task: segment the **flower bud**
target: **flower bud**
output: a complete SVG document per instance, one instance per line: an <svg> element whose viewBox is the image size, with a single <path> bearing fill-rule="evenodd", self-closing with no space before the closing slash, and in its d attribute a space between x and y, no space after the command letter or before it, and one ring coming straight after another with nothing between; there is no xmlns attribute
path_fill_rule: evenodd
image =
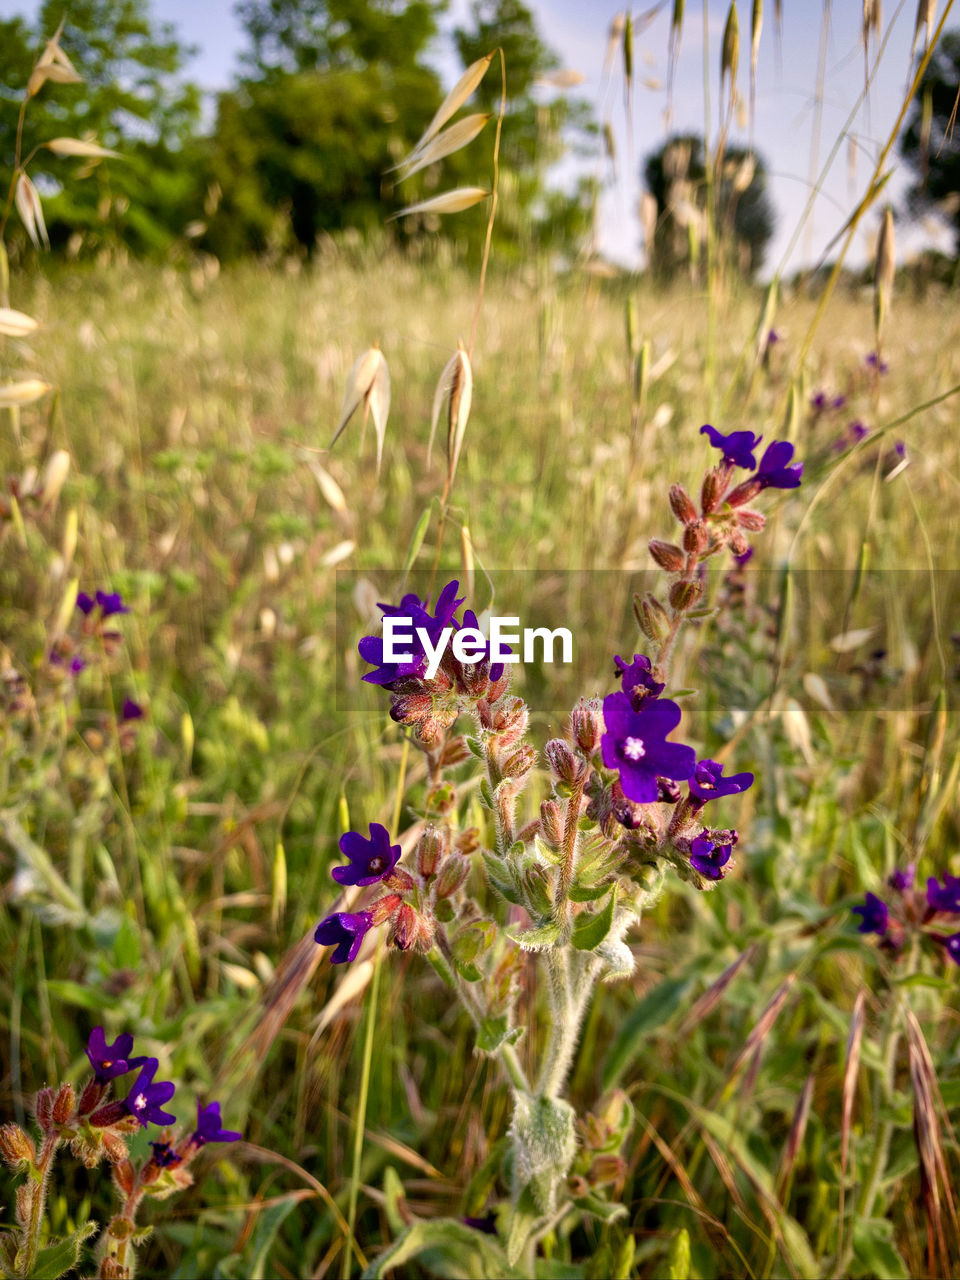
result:
<svg viewBox="0 0 960 1280"><path fill-rule="evenodd" d="M129 1114L123 1102L117 1101L112 1101L101 1107L90 1115L89 1120L90 1125L95 1128L103 1128L117 1123L126 1118Z"/></svg>
<svg viewBox="0 0 960 1280"><path fill-rule="evenodd" d="M472 664L458 664L459 668L458 672L461 685L470 696L476 698L482 697L486 693L489 683L489 669L487 663L480 662Z"/></svg>
<svg viewBox="0 0 960 1280"><path fill-rule="evenodd" d="M405 724L412 724L419 723L430 715L432 704L432 700L429 695L420 692L400 694L394 697L392 701L389 714L396 723Z"/></svg>
<svg viewBox="0 0 960 1280"><path fill-rule="evenodd" d="M382 882L385 886L398 893L407 893L415 889L416 884L412 876L402 867L398 866L393 869L389 875L385 876Z"/></svg>
<svg viewBox="0 0 960 1280"><path fill-rule="evenodd" d="M85 1086L81 1094L78 1110L79 1116L86 1116L98 1106L105 1091L105 1087L95 1079L91 1079Z"/></svg>
<svg viewBox="0 0 960 1280"><path fill-rule="evenodd" d="M491 681L485 696L487 701L492 704L496 702L509 688L511 680L511 665L505 664L503 673L497 681Z"/></svg>
<svg viewBox="0 0 960 1280"><path fill-rule="evenodd" d="M669 492L669 502L674 515L682 523L686 525L694 523L698 518L696 509L688 493L682 485L673 484Z"/></svg>
<svg viewBox="0 0 960 1280"><path fill-rule="evenodd" d="M750 478L739 485L728 495L726 500L729 505L734 508L742 506L749 502L761 492L763 487L762 483L757 478Z"/></svg>
<svg viewBox="0 0 960 1280"><path fill-rule="evenodd" d="M701 494L701 504L704 515L708 515L714 512L718 507L723 490L724 478L720 470L714 469L707 473L703 482Z"/></svg>
<svg viewBox="0 0 960 1280"><path fill-rule="evenodd" d="M122 1241L128 1239L131 1234L133 1229L131 1224L128 1219L119 1214L112 1217L107 1226L107 1233L114 1239Z"/></svg>
<svg viewBox="0 0 960 1280"><path fill-rule="evenodd" d="M15 1216L19 1225L26 1229L30 1221L33 1196L36 1186L33 1182L28 1181L17 1188L15 1198Z"/></svg>
<svg viewBox="0 0 960 1280"><path fill-rule="evenodd" d="M739 529L735 529L730 533L729 544L731 549L735 555L740 556L744 555L749 549L749 544L745 536Z"/></svg>
<svg viewBox="0 0 960 1280"><path fill-rule="evenodd" d="M396 894L390 894L382 897L374 902L369 909L373 926L380 925L393 916L402 904L402 899Z"/></svg>
<svg viewBox="0 0 960 1280"><path fill-rule="evenodd" d="M433 876L444 854L444 842L442 834L434 827L427 827L420 839L417 849L417 867L419 873L425 880Z"/></svg>
<svg viewBox="0 0 960 1280"><path fill-rule="evenodd" d="M55 1095L54 1090L47 1086L38 1091L35 1106L35 1115L40 1128L45 1132L50 1132L53 1126L53 1108Z"/></svg>
<svg viewBox="0 0 960 1280"><path fill-rule="evenodd" d="M113 1168L113 1181L122 1198L127 1198L132 1192L135 1184L136 1174L134 1167L129 1159L124 1159L117 1162Z"/></svg>
<svg viewBox="0 0 960 1280"><path fill-rule="evenodd" d="M433 715L427 715L415 725L416 739L424 746L433 746L442 735L443 727Z"/></svg>
<svg viewBox="0 0 960 1280"><path fill-rule="evenodd" d="M480 845L479 833L476 827L470 827L459 833L454 842L454 847L462 853L468 855L474 852Z"/></svg>
<svg viewBox="0 0 960 1280"><path fill-rule="evenodd" d="M21 1162L34 1163L36 1154L34 1143L26 1133L17 1125L13 1123L8 1123L0 1126L0 1155L12 1168L16 1168Z"/></svg>
<svg viewBox="0 0 960 1280"><path fill-rule="evenodd" d="M517 740L526 732L528 717L527 709L522 699L518 697L511 697L503 700L500 706L495 709L492 719L492 726L501 736L504 745Z"/></svg>
<svg viewBox="0 0 960 1280"><path fill-rule="evenodd" d="M614 1154L599 1154L592 1162L587 1178L592 1186L597 1186L617 1182L626 1174L626 1164L621 1156Z"/></svg>
<svg viewBox="0 0 960 1280"><path fill-rule="evenodd" d="M502 772L505 778L520 779L530 772L535 762L535 750L530 744L523 744L502 764Z"/></svg>
<svg viewBox="0 0 960 1280"><path fill-rule="evenodd" d="M100 1134L105 1154L110 1162L115 1164L125 1159L128 1155L126 1144L121 1136L109 1130L103 1130Z"/></svg>
<svg viewBox="0 0 960 1280"><path fill-rule="evenodd" d="M684 530L683 543L684 549L689 553L698 555L707 547L709 540L709 532L703 523L698 521L697 523L689 526Z"/></svg>
<svg viewBox="0 0 960 1280"><path fill-rule="evenodd" d="M408 904L402 904L398 910L394 919L390 939L395 946L402 951L407 951L414 945L418 932L418 916L414 909Z"/></svg>
<svg viewBox="0 0 960 1280"><path fill-rule="evenodd" d="M599 699L589 699L581 698L573 709L571 716L571 732L576 743L587 756L591 756L599 749L602 735L602 726L600 717L601 703Z"/></svg>
<svg viewBox="0 0 960 1280"><path fill-rule="evenodd" d="M73 1086L68 1083L61 1086L54 1102L52 1115L54 1124L58 1126L65 1125L72 1116L74 1111L75 1097Z"/></svg>
<svg viewBox="0 0 960 1280"><path fill-rule="evenodd" d="M436 893L438 898L444 898L452 896L465 882L470 872L471 864L468 859L458 854L451 854L442 865L436 883Z"/></svg>
<svg viewBox="0 0 960 1280"><path fill-rule="evenodd" d="M534 916L549 916L553 909L552 880L546 867L539 863L531 861L521 872L520 879L527 910Z"/></svg>
<svg viewBox="0 0 960 1280"><path fill-rule="evenodd" d="M464 762L470 757L470 751L463 736L458 736L448 741L443 748L440 763L443 767L452 767Z"/></svg>
<svg viewBox="0 0 960 1280"><path fill-rule="evenodd" d="M548 741L544 748L544 754L552 772L557 779L568 784L574 784L582 774L583 768L582 762L578 760L571 747L564 739L555 738Z"/></svg>
<svg viewBox="0 0 960 1280"><path fill-rule="evenodd" d="M545 800L540 807L540 820L542 836L547 843L554 847L559 847L562 840L564 824L563 808L556 800Z"/></svg>
<svg viewBox="0 0 960 1280"><path fill-rule="evenodd" d="M759 512L748 509L742 509L737 512L737 522L739 526L748 530L756 532L762 531L765 527L766 523L766 516Z"/></svg>
<svg viewBox="0 0 960 1280"><path fill-rule="evenodd" d="M650 555L659 566L670 572L681 572L685 564L685 557L681 548L657 539L653 539L648 543Z"/></svg>
<svg viewBox="0 0 960 1280"><path fill-rule="evenodd" d="M644 635L654 643L659 644L669 635L669 618L662 604L653 595L648 595L642 598L635 594L634 601L634 612L639 626Z"/></svg>
<svg viewBox="0 0 960 1280"><path fill-rule="evenodd" d="M688 580L675 582L670 588L669 599L671 605L677 612L683 612L693 607L703 594L703 584L697 579Z"/></svg>

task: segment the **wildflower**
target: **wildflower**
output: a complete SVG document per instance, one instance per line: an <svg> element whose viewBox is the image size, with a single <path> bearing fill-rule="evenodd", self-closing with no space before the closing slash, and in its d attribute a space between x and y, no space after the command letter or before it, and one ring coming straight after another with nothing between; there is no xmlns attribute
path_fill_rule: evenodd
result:
<svg viewBox="0 0 960 1280"><path fill-rule="evenodd" d="M869 367L875 369L880 375L885 374L888 370L888 364L880 358L879 353L875 352L870 352L865 358L865 364Z"/></svg>
<svg viewBox="0 0 960 1280"><path fill-rule="evenodd" d="M779 334L775 329L771 328L768 332L766 341L768 347L776 344L782 340Z"/></svg>
<svg viewBox="0 0 960 1280"><path fill-rule="evenodd" d="M658 799L657 777L661 776L679 781L688 780L696 765L696 753L688 746L667 742L666 737L681 721L681 709L675 702L656 698L648 700L636 711L626 693L618 692L607 696L602 703L606 730L601 740L603 761L606 766L618 770L624 795L635 803L651 803Z"/></svg>
<svg viewBox="0 0 960 1280"><path fill-rule="evenodd" d="M112 1044L107 1044L103 1027L98 1025L90 1034L85 1050L98 1083L105 1084L114 1079L127 1073L131 1068L129 1057L133 1044L133 1036L129 1033L121 1033Z"/></svg>
<svg viewBox="0 0 960 1280"><path fill-rule="evenodd" d="M132 699L126 698L123 704L121 715L121 721L127 722L143 718L144 714L143 707Z"/></svg>
<svg viewBox="0 0 960 1280"><path fill-rule="evenodd" d="M751 560L754 554L754 550L752 547L748 547L746 551L741 554L734 554L734 559L739 567L742 568Z"/></svg>
<svg viewBox="0 0 960 1280"><path fill-rule="evenodd" d="M691 842L690 863L701 875L710 880L718 880L723 878L724 868L731 858L736 832L703 832Z"/></svg>
<svg viewBox="0 0 960 1280"><path fill-rule="evenodd" d="M915 864L910 862L905 869L895 869L888 879L888 885L896 891L902 893L913 887L915 876Z"/></svg>
<svg viewBox="0 0 960 1280"><path fill-rule="evenodd" d="M154 1083L153 1079L160 1065L156 1058L147 1057L137 1060L136 1065L143 1064L138 1078L124 1101L127 1112L135 1118L143 1128L150 1122L160 1125L174 1124L177 1118L161 1109L171 1099L175 1091L175 1085L170 1082L162 1082Z"/></svg>
<svg viewBox="0 0 960 1280"><path fill-rule="evenodd" d="M853 913L861 915L861 922L858 927L858 932L862 934L875 933L882 935L887 932L888 922L888 907L882 900L872 893L867 892L864 904L853 907Z"/></svg>
<svg viewBox="0 0 960 1280"><path fill-rule="evenodd" d="M852 443L858 443L866 437L869 433L869 429L861 420L857 420L849 424L848 429L848 434Z"/></svg>
<svg viewBox="0 0 960 1280"><path fill-rule="evenodd" d="M373 924L371 913L366 910L355 913L336 912L322 920L315 931L315 941L321 945L335 947L330 963L337 964L351 961L356 957L364 937Z"/></svg>
<svg viewBox="0 0 960 1280"><path fill-rule="evenodd" d="M96 606L96 600L85 592L80 592L77 597L76 606L86 617L90 614Z"/></svg>
<svg viewBox="0 0 960 1280"><path fill-rule="evenodd" d="M762 458L754 479L759 482L761 488L773 487L784 489L796 488L801 484L803 464L788 465L794 453L794 446L785 441L777 441L768 446Z"/></svg>
<svg viewBox="0 0 960 1280"><path fill-rule="evenodd" d="M938 880L934 877L930 877L927 882L927 901L929 909L935 912L960 913L960 877L954 877L947 874L944 878L944 884L941 888Z"/></svg>
<svg viewBox="0 0 960 1280"><path fill-rule="evenodd" d="M623 693L627 694L633 707L638 710L643 701L650 697L657 697L664 689L664 684L653 680L651 661L646 656L635 654L632 662L628 663L618 655L614 659L617 669L615 673L616 678L621 679Z"/></svg>
<svg viewBox="0 0 960 1280"><path fill-rule="evenodd" d="M168 1168L175 1167L181 1163L183 1158L168 1142L150 1142L153 1154L151 1158L153 1163L160 1168Z"/></svg>
<svg viewBox="0 0 960 1280"><path fill-rule="evenodd" d="M690 794L702 803L729 795L741 793L750 788L754 781L754 774L747 772L723 777L723 766L717 762L708 760L698 762L689 780Z"/></svg>
<svg viewBox="0 0 960 1280"><path fill-rule="evenodd" d="M960 931L944 939L944 945L947 952L951 959L960 966Z"/></svg>
<svg viewBox="0 0 960 1280"><path fill-rule="evenodd" d="M458 625L454 615L465 598L456 599L459 583L455 580L447 584L438 597L435 614L429 613L428 602L411 593L404 596L399 606L379 604L384 617L410 618L411 624L411 636L409 645L412 661L400 663L384 661L384 647L382 636L364 636L357 647L361 657L378 669L364 674L363 681L388 687L404 677L420 677L424 671L426 654L423 644L417 633L418 628L423 628L434 645L445 627Z"/></svg>
<svg viewBox="0 0 960 1280"><path fill-rule="evenodd" d="M103 617L105 618L119 614L125 614L130 612L129 608L123 604L121 593L109 593L97 589L96 596L96 602L100 607Z"/></svg>
<svg viewBox="0 0 960 1280"><path fill-rule="evenodd" d="M724 464L749 469L756 467L756 462L753 451L758 447L763 437L748 431L737 431L724 435L709 424L701 426L700 434L706 434L711 444L722 452Z"/></svg>
<svg viewBox="0 0 960 1280"><path fill-rule="evenodd" d="M221 1127L220 1102L213 1102L204 1107L198 1101L198 1109L197 1128L189 1139L190 1143L198 1147L214 1141L229 1142L240 1140L242 1136L240 1132L226 1130Z"/></svg>
<svg viewBox="0 0 960 1280"><path fill-rule="evenodd" d="M380 823L370 823L370 839L365 838L358 833L350 831L341 836L339 846L341 853L349 859L349 865L334 867L331 873L334 880L344 886L367 886L385 878L393 869L401 855L401 845L391 845L388 831Z"/></svg>

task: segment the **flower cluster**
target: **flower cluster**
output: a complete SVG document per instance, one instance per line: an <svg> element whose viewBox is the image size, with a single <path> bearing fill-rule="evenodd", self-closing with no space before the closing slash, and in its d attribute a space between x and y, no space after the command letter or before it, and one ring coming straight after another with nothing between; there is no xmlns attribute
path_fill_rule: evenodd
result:
<svg viewBox="0 0 960 1280"><path fill-rule="evenodd" d="M960 877L945 874L943 884L935 877L929 877L924 891L914 888L915 867L911 863L907 868L895 870L888 879L887 886L892 895L890 903L872 892L866 893L864 902L851 910L860 917L858 933L878 935L884 948L895 954L901 954L908 936L917 936L944 950L950 959L960 965L960 928L947 934L942 927L960 926ZM948 922L942 917L954 917Z"/></svg>

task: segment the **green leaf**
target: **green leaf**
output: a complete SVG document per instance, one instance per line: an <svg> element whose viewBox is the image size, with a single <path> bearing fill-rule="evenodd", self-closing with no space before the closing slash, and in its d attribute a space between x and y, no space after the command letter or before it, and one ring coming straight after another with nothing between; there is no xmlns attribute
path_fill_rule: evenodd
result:
<svg viewBox="0 0 960 1280"><path fill-rule="evenodd" d="M426 1270L453 1280L496 1280L500 1277L519 1280L518 1274L508 1263L502 1247L494 1237L471 1228L453 1219L417 1220L364 1270L362 1280L379 1280L388 1272L400 1268L411 1259L422 1256Z"/></svg>
<svg viewBox="0 0 960 1280"><path fill-rule="evenodd" d="M865 1219L855 1218L853 1228L853 1241L854 1257L848 1273L852 1278L869 1277L878 1280L907 1280L910 1272L894 1242L894 1224L886 1219Z"/></svg>
<svg viewBox="0 0 960 1280"><path fill-rule="evenodd" d="M508 868L502 858L484 849L482 855L489 883L494 890L507 901L515 905L520 905L520 899Z"/></svg>
<svg viewBox="0 0 960 1280"><path fill-rule="evenodd" d="M383 1184L384 1198L384 1209L391 1232L398 1234L404 1229L405 1223L400 1204L405 1200L405 1191L401 1180L393 1165L388 1165L384 1171Z"/></svg>
<svg viewBox="0 0 960 1280"><path fill-rule="evenodd" d="M603 884L591 886L587 886L575 883L571 888L568 895L570 900L577 903L597 901L609 892L610 884Z"/></svg>
<svg viewBox="0 0 960 1280"><path fill-rule="evenodd" d="M478 1028L476 1046L479 1051L486 1054L492 1054L498 1051L503 1045L516 1043L521 1037L524 1029L520 1027L509 1028L508 1016L504 1014L496 1017L486 1017Z"/></svg>
<svg viewBox="0 0 960 1280"><path fill-rule="evenodd" d="M525 1186L510 1213L506 1244L507 1258L510 1265L514 1267L522 1254L527 1241L539 1218L537 1207L529 1187Z"/></svg>
<svg viewBox="0 0 960 1280"><path fill-rule="evenodd" d="M572 943L575 948L582 951L593 951L605 940L612 926L616 900L616 884L614 884L606 906L599 912L579 915L575 922L572 937Z"/></svg>
<svg viewBox="0 0 960 1280"><path fill-rule="evenodd" d="M89 1221L72 1236L38 1251L31 1274L32 1280L57 1280L61 1276L74 1269L79 1263L81 1247L85 1240L97 1231L97 1223Z"/></svg>
<svg viewBox="0 0 960 1280"><path fill-rule="evenodd" d="M250 1280L263 1280L272 1273L267 1268L269 1251L282 1223L300 1201L299 1195L275 1203L260 1211L247 1254L249 1258L249 1269L246 1273Z"/></svg>
<svg viewBox="0 0 960 1280"><path fill-rule="evenodd" d="M684 1228L679 1228L670 1242L667 1260L667 1275L670 1280L689 1280L691 1273L691 1253L689 1232Z"/></svg>
<svg viewBox="0 0 960 1280"><path fill-rule="evenodd" d="M581 1213L598 1219L608 1224L613 1222L620 1218L628 1216L628 1212L625 1206L608 1201L596 1192L590 1192L586 1195L573 1200L573 1204Z"/></svg>
<svg viewBox="0 0 960 1280"><path fill-rule="evenodd" d="M623 1024L606 1058L603 1075L604 1089L608 1088L617 1081L636 1056L642 1051L647 1035L664 1024L682 1003L690 985L690 978L677 979L666 979L655 987L636 1005Z"/></svg>
<svg viewBox="0 0 960 1280"><path fill-rule="evenodd" d="M403 565L403 574L407 573L414 563L421 548L432 516L432 502L421 514L413 533Z"/></svg>
<svg viewBox="0 0 960 1280"><path fill-rule="evenodd" d="M507 935L525 950L543 950L551 947L558 941L561 931L560 923L553 921L549 921L526 930L515 927L507 928Z"/></svg>

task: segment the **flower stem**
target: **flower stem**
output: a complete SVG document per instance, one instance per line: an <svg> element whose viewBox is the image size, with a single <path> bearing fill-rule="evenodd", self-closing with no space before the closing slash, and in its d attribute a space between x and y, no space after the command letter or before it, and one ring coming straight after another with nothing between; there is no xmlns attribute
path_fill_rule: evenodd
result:
<svg viewBox="0 0 960 1280"><path fill-rule="evenodd" d="M34 1170L34 1176L38 1175L31 1200L30 1216L26 1234L21 1274L25 1277L32 1276L38 1251L40 1233L50 1173L55 1153L60 1141L59 1134L46 1134Z"/></svg>

